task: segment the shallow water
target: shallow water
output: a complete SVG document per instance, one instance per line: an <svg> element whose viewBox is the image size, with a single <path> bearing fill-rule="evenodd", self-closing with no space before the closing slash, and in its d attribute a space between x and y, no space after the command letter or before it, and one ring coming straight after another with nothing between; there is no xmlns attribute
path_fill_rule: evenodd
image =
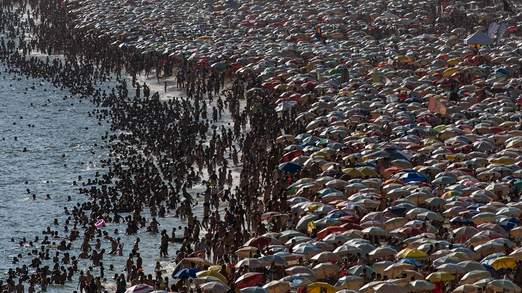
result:
<svg viewBox="0 0 522 293"><path fill-rule="evenodd" d="M87 200L84 195L79 194L78 187L72 184L80 175L85 179L94 178L96 171L103 173L99 161L108 155L101 137L108 128L106 124L98 125L97 118L87 116L94 107L84 98L81 103L78 97L62 100L68 93L53 87L48 83L32 79L24 79L1 72L0 77L0 91L2 95L0 102L0 142L1 146L0 159L2 166L0 170L0 194L2 198L0 205L0 220L4 223L0 233L0 272L2 276L12 265L13 257L20 253L24 255L22 265L31 259L27 255L31 249L19 247L18 242L24 237L31 241L37 235L42 239L42 232L48 225L54 230L62 231L59 236L63 236L63 223L67 217L63 212L64 207L72 208L76 203ZM152 272L153 266L152 260L157 254L159 236L141 232L137 236L129 237L124 235L120 236L125 244L123 253L127 255L136 237L142 238L141 250L146 266L146 271ZM105 262L107 278L122 270L125 258L106 256ZM69 284L64 287L50 287L48 292L71 292L71 288L77 284ZM110 225L105 229L112 232L117 228L124 230L124 225ZM170 221L171 226L178 224L178 219L166 219L160 222ZM60 226L52 225L54 217L60 220ZM107 271L110 263L115 265L115 272ZM32 195L27 193L26 188L36 195L36 200L32 200ZM77 255L79 250L73 249L70 255ZM35 84L35 90L28 89L24 94L25 89ZM73 245L76 249L80 243L78 239ZM82 269L87 266L88 262L81 262ZM105 248L109 251L108 243L103 243ZM46 194L50 194L50 199L46 199ZM71 196L71 201L67 201L67 196ZM30 128L27 124L36 125Z"/></svg>
<svg viewBox="0 0 522 293"><path fill-rule="evenodd" d="M13 257L19 253L27 254L29 250L19 248L18 241L24 237L31 241L37 234L42 238L41 233L46 227L51 225L54 218L58 218L62 224L65 218L63 211L65 206L72 207L75 203L85 201L84 195L79 194L73 183L79 175L85 178L93 178L96 171L101 171L99 160L107 156L101 138L107 129L93 117L88 117L88 111L92 110L92 106L85 98L80 104L78 99L62 99L69 93L54 88L48 83L33 79L27 79L8 74L1 67L0 80L0 90L2 98L0 102L0 162L2 166L0 170L0 218L3 226L0 233L0 273L4 273L10 267ZM27 193L28 189L37 196L35 200ZM64 227L51 227L62 232ZM45 198L48 193L51 199ZM35 90L29 89L34 85ZM14 237L15 243L10 241ZM68 196L72 199L69 203Z"/></svg>
<svg viewBox="0 0 522 293"><path fill-rule="evenodd" d="M12 259L19 253L23 254L22 261L17 265L29 264L31 257L27 255L32 248L26 247L19 247L18 242L24 237L32 241L36 235L43 239L42 231L48 226L60 232L60 236L64 237L63 223L67 217L63 212L64 207L72 208L76 203L89 200L78 192L78 187L72 184L81 175L83 179L94 178L96 172L105 173L99 161L108 157L106 143L101 138L109 128L107 123L99 123L95 117L89 117L88 112L93 110L94 106L87 99L71 98L67 91L57 89L48 83L40 80L22 78L4 72L4 68L0 66L0 91L2 95L0 102L0 161L2 165L0 172L0 218L4 225L0 232L0 278L2 278L9 268L13 268ZM115 237L121 237L124 246L123 257L107 255L110 250L108 241L102 239L102 246L106 251L103 262L105 267L105 277L110 284L115 273L121 273L136 237L140 237L140 252L144 261L145 273L153 273L155 261L159 260L169 276L174 265L172 261L179 244L169 244L169 258L159 259L159 235L147 233L143 228L136 235L128 236L122 233ZM185 226L184 221L169 215L165 218L157 220L161 223L160 229L165 229L170 233L173 227ZM77 281L72 281L63 286L50 286L47 292L72 292L76 289ZM109 223L105 230L114 236L114 230L125 231L126 225ZM81 238L73 243L73 249L69 252L71 256L77 256L79 252L78 248L81 243ZM202 205L193 207L193 213L201 219ZM87 260L80 260L80 269L87 269L91 262ZM226 125L231 119L227 114L216 125ZM196 186L190 191L194 195L203 191L203 186ZM54 217L59 219L59 227L52 224ZM114 264L115 270L109 271L109 264ZM26 190L36 194L36 201ZM238 180L238 170L234 174L234 181ZM98 268L93 268L94 275L98 275ZM81 237L84 229L79 227ZM52 266L50 261L43 264ZM50 199L46 199L46 194L50 194ZM67 201L67 196L71 196L71 201ZM56 253L51 249L51 257ZM145 216L150 219L146 211ZM65 95L70 97L64 100ZM29 89L34 85L35 89Z"/></svg>

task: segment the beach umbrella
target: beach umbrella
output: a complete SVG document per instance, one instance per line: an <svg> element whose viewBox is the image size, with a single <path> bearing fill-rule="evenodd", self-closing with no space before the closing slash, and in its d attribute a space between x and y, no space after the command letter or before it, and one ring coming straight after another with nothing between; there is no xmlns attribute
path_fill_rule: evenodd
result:
<svg viewBox="0 0 522 293"><path fill-rule="evenodd" d="M457 265L462 268L462 270L466 272L475 271L485 271L486 269L483 265L476 261L471 260L469 261L463 261L458 263Z"/></svg>
<svg viewBox="0 0 522 293"><path fill-rule="evenodd" d="M370 227L363 229L361 232L365 234L370 236L374 236L383 237L388 235L389 233L384 230L383 228L379 227Z"/></svg>
<svg viewBox="0 0 522 293"><path fill-rule="evenodd" d="M339 262L339 256L336 254L332 252L324 251L326 252L322 252L315 255L311 258L310 259L321 263L325 262L336 263L338 260Z"/></svg>
<svg viewBox="0 0 522 293"><path fill-rule="evenodd" d="M301 274L308 274L313 276L314 275L314 271L310 268L306 266L292 266L294 267L287 268L285 271L286 273L290 275Z"/></svg>
<svg viewBox="0 0 522 293"><path fill-rule="evenodd" d="M452 291L452 292L457 293L470 293L481 292L481 288L475 285L471 284L465 284L461 285Z"/></svg>
<svg viewBox="0 0 522 293"><path fill-rule="evenodd" d="M297 105L297 102L295 101L282 101L276 106L275 111L278 112L283 112L288 111L293 108Z"/></svg>
<svg viewBox="0 0 522 293"><path fill-rule="evenodd" d="M244 246L252 246L261 249L269 245L277 245L282 244L280 241L272 237L262 236L258 236L260 237L256 237L252 238L246 242Z"/></svg>
<svg viewBox="0 0 522 293"><path fill-rule="evenodd" d="M410 281L409 284L409 292L421 292L430 291L434 289L435 287L435 285L430 282L423 280L416 280L414 281Z"/></svg>
<svg viewBox="0 0 522 293"><path fill-rule="evenodd" d="M380 284L386 283L386 281L373 281L366 284L360 288L359 287L358 292L374 292L374 287Z"/></svg>
<svg viewBox="0 0 522 293"><path fill-rule="evenodd" d="M482 212L484 213L480 213L472 217L472 221L477 225L479 225L483 223L494 222L496 219L496 215L492 213Z"/></svg>
<svg viewBox="0 0 522 293"><path fill-rule="evenodd" d="M403 227L408 221L409 220L403 217L396 217L391 219L390 219L385 222L384 225L386 231L390 231Z"/></svg>
<svg viewBox="0 0 522 293"><path fill-rule="evenodd" d="M257 259L265 266L268 266L272 264L276 265L277 266L286 266L286 262L285 258L279 255L274 255L269 255L263 256Z"/></svg>
<svg viewBox="0 0 522 293"><path fill-rule="evenodd" d="M427 220L440 222L444 222L444 220L443 216L438 213L433 212L429 211L430 212L426 212L418 214L417 213L417 217L418 219Z"/></svg>
<svg viewBox="0 0 522 293"><path fill-rule="evenodd" d="M385 268L385 271L384 269L385 274L392 276L397 276L401 275L404 270L414 270L415 268L415 266L411 264L402 262L397 262L399 263L395 263Z"/></svg>
<svg viewBox="0 0 522 293"><path fill-rule="evenodd" d="M230 289L231 288L221 282L217 282L215 281L213 282L209 282L201 285L200 287L202 291L202 292L215 293L225 293L229 291Z"/></svg>
<svg viewBox="0 0 522 293"><path fill-rule="evenodd" d="M474 227L470 226L464 226L453 230L453 235L454 233L457 242L462 243L473 237L473 236L479 232L479 230Z"/></svg>
<svg viewBox="0 0 522 293"><path fill-rule="evenodd" d="M317 246L310 243L301 243L303 244L299 244L294 247L293 252L296 253L304 255L308 257L311 257L323 251L318 247Z"/></svg>
<svg viewBox="0 0 522 293"><path fill-rule="evenodd" d="M437 270L443 272L447 272L457 274L463 273L464 271L462 267L457 264L449 263L448 263L436 267Z"/></svg>
<svg viewBox="0 0 522 293"><path fill-rule="evenodd" d="M307 236L303 233L295 230L284 230L286 231L282 231L280 236L277 238L282 241L287 241L292 238L300 236Z"/></svg>
<svg viewBox="0 0 522 293"><path fill-rule="evenodd" d="M296 229L300 230L301 231L306 231L308 226L309 222L313 222L315 220L319 218L320 217L316 214L307 214L300 218L300 219L296 225Z"/></svg>
<svg viewBox="0 0 522 293"><path fill-rule="evenodd" d="M226 277L224 276L219 272L217 271L207 270L205 271L197 272L196 275L197 278L207 277L213 277L218 279L224 283L228 283L228 281Z"/></svg>
<svg viewBox="0 0 522 293"><path fill-rule="evenodd" d="M455 279L455 275L449 272L442 271L440 272L435 272L430 274L426 277L426 281L427 280L434 283L439 282L447 282L451 281Z"/></svg>
<svg viewBox="0 0 522 293"><path fill-rule="evenodd" d="M376 293L405 293L407 292L405 288L401 287L398 285L386 282L377 285L373 287L373 292Z"/></svg>
<svg viewBox="0 0 522 293"><path fill-rule="evenodd" d="M504 252L505 248L502 244L498 243L487 242L487 243L482 244L475 247L475 251L479 253L482 256L490 255L496 253L500 252Z"/></svg>
<svg viewBox="0 0 522 293"><path fill-rule="evenodd" d="M270 245L266 247L266 252L269 253L273 253L274 255L276 254L280 256L284 256L284 254L288 254L288 247L284 245Z"/></svg>
<svg viewBox="0 0 522 293"><path fill-rule="evenodd" d="M509 256L516 258L518 260L522 260L522 248L518 248L516 249L512 252L511 252Z"/></svg>
<svg viewBox="0 0 522 293"><path fill-rule="evenodd" d="M399 177L401 180L406 183L421 182L428 182L428 178L422 174L417 172L408 172Z"/></svg>
<svg viewBox="0 0 522 293"><path fill-rule="evenodd" d="M416 271L412 270L405 270L401 272L401 277L405 278L409 280L424 280L424 275Z"/></svg>
<svg viewBox="0 0 522 293"><path fill-rule="evenodd" d="M306 236L302 235L304 236L297 236L292 238L288 240L285 244L286 245L294 246L298 244L311 241L313 239L310 237Z"/></svg>
<svg viewBox="0 0 522 293"><path fill-rule="evenodd" d="M470 271L463 276L460 281L460 283L467 284L472 284L482 279L490 277L491 275L488 271L480 270L481 271L474 270L472 271Z"/></svg>
<svg viewBox="0 0 522 293"><path fill-rule="evenodd" d="M353 266L348 270L349 274L358 276L362 276L367 275L365 276L370 277L374 270L373 268L367 265L355 265L357 266Z"/></svg>
<svg viewBox="0 0 522 293"><path fill-rule="evenodd" d="M249 246L244 246L246 247L242 247L235 252L238 257L241 258L249 257L251 255L257 252L258 250L258 248L257 247Z"/></svg>
<svg viewBox="0 0 522 293"><path fill-rule="evenodd" d="M313 275L305 274L297 274L295 275L287 276L281 279L281 281L285 281L289 283L292 288L297 288L305 286L315 281L315 277Z"/></svg>
<svg viewBox="0 0 522 293"><path fill-rule="evenodd" d="M199 271L195 268L184 268L172 276L177 279L181 279L196 278L196 273Z"/></svg>
<svg viewBox="0 0 522 293"><path fill-rule="evenodd" d="M516 258L508 256L502 256L495 259L491 262L491 266L496 270L505 269L513 269L516 267L517 263L517 262Z"/></svg>
<svg viewBox="0 0 522 293"><path fill-rule="evenodd" d="M339 268L337 265L330 263L320 263L313 267L314 275L317 279L337 278L339 272Z"/></svg>
<svg viewBox="0 0 522 293"><path fill-rule="evenodd" d="M371 251L368 255L373 259L385 258L389 258L395 256L397 253L397 251L391 247L385 246L380 246L382 247L378 247Z"/></svg>
<svg viewBox="0 0 522 293"><path fill-rule="evenodd" d="M295 140L295 136L289 134L285 134L276 138L276 143L281 144L286 144L293 143Z"/></svg>
<svg viewBox="0 0 522 293"><path fill-rule="evenodd" d="M347 289L353 290L357 290L359 288L364 284L364 280L362 277L356 276L344 276L340 278L339 279L335 285L336 290Z"/></svg>
<svg viewBox="0 0 522 293"><path fill-rule="evenodd" d="M330 226L323 229L317 233L317 239L322 239L333 233L346 231L347 229L343 227L339 226Z"/></svg>
<svg viewBox="0 0 522 293"><path fill-rule="evenodd" d="M149 293L154 291L154 289L152 286L145 284L139 284L129 288L124 292L127 293Z"/></svg>
<svg viewBox="0 0 522 293"><path fill-rule="evenodd" d="M346 242L346 241L350 240L350 237L346 235L335 233L327 236L323 239L321 239L325 242L333 244L342 243Z"/></svg>
<svg viewBox="0 0 522 293"><path fill-rule="evenodd" d="M405 258L420 259L427 258L428 256L425 252L418 249L406 248L397 253L397 257L400 258Z"/></svg>
<svg viewBox="0 0 522 293"><path fill-rule="evenodd" d="M506 279L500 279L496 280L493 280L488 283L485 289L489 289L494 291L492 292L501 291L499 292L510 293L517 293L522 292L522 289L517 285L510 280Z"/></svg>
<svg viewBox="0 0 522 293"><path fill-rule="evenodd" d="M335 293L336 291L335 287L327 283L321 282L315 282L308 285L307 288L306 292L309 293Z"/></svg>
<svg viewBox="0 0 522 293"><path fill-rule="evenodd" d="M193 279L194 284L198 286L202 284L214 281L218 282L222 282L223 284L223 281L215 277L211 276L205 276L201 277L197 277L196 279Z"/></svg>
<svg viewBox="0 0 522 293"><path fill-rule="evenodd" d="M240 289L242 288L255 286L263 283L265 279L263 273L253 272L249 272L239 277L235 282L236 288Z"/></svg>
<svg viewBox="0 0 522 293"><path fill-rule="evenodd" d="M485 288L489 282L494 281L492 280L496 280L494 278L490 277L486 278L485 278L478 281L472 284L475 285L476 285L482 288Z"/></svg>
<svg viewBox="0 0 522 293"><path fill-rule="evenodd" d="M265 289L261 287L246 287L246 288L239 289L241 293L267 293L269 292Z"/></svg>
<svg viewBox="0 0 522 293"><path fill-rule="evenodd" d="M508 218L510 219L505 219L501 221L500 221L499 225L507 231L509 231L516 227L519 223L518 219L512 218Z"/></svg>
<svg viewBox="0 0 522 293"><path fill-rule="evenodd" d="M383 260L385 261L379 261L374 263L371 267L373 270L373 271L382 275L384 274L384 270L388 267L394 263L394 262L387 260Z"/></svg>
<svg viewBox="0 0 522 293"><path fill-rule="evenodd" d="M291 162L286 162L281 164L280 164L278 168L282 171L284 172L291 173L296 173L301 170L301 166L298 164Z"/></svg>
<svg viewBox="0 0 522 293"><path fill-rule="evenodd" d="M465 44L470 45L479 45L484 46L491 45L493 42L491 38L485 33L480 31L478 31L470 35L464 40Z"/></svg>
<svg viewBox="0 0 522 293"><path fill-rule="evenodd" d="M264 285L263 287L267 292L272 293L289 293L291 288L289 282L277 280L274 280Z"/></svg>
<svg viewBox="0 0 522 293"><path fill-rule="evenodd" d="M235 267L238 268L246 266L247 267L251 269L261 268L265 266L265 264L259 260L255 258L245 258L236 263Z"/></svg>

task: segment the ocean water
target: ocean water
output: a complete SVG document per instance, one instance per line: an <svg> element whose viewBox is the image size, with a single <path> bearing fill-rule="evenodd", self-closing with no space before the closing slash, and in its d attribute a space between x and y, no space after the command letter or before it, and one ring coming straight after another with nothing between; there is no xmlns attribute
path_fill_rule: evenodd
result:
<svg viewBox="0 0 522 293"><path fill-rule="evenodd" d="M103 171L99 163L100 159L107 157L107 151L101 138L108 126L99 123L94 117L89 117L88 112L94 109L87 99L71 98L69 93L55 88L46 82L39 80L25 78L6 73L3 65L0 69L0 219L2 227L0 231L0 272L2 276L12 265L13 257L20 253L24 254L24 259L29 260L26 256L30 249L19 247L18 242L24 237L32 241L37 234L42 239L41 232L48 226L63 233L63 224L65 219L64 208L86 200L84 195L79 194L78 187L72 184L80 175L84 178L94 178L96 171ZM60 226L52 225L54 218L59 219ZM32 193L37 196L33 201Z"/></svg>
<svg viewBox="0 0 522 293"><path fill-rule="evenodd" d="M20 247L18 243L24 237L30 242L36 236L43 238L42 231L48 227L60 233L60 238L68 234L64 232L63 225L67 217L64 213L64 207L72 208L76 204L90 200L80 193L73 183L81 175L84 181L95 176L96 172L105 173L99 161L109 157L107 143L101 138L110 129L107 122L100 123L94 116L88 116L95 108L87 98L72 97L68 91L58 89L43 80L22 77L4 72L5 68L0 65L0 219L2 227L0 231L0 279L4 279L7 269L30 263L31 257L27 254L33 249L41 246L35 243L35 248ZM106 255L103 260L109 293L114 274L123 272L125 262L136 238L140 237L140 252L144 261L145 273L153 273L155 262L160 261L168 277L174 266L173 259L179 244L169 244L169 258L159 259L159 246L160 236L141 230L135 235L118 234L124 244L123 257ZM166 218L158 219L161 225L159 229L166 229L170 233L172 227L185 226L184 222L168 214ZM63 286L50 286L47 292L73 292L78 284L76 280ZM114 230L125 231L125 224L109 224L103 229L114 237ZM78 256L82 236L73 245L70 256ZM89 260L81 260L79 264L80 269L88 269L91 264ZM111 249L109 242L102 239L102 246L107 252ZM196 206L193 211L199 218L202 213L202 206ZM13 258L19 254L23 254L22 260L17 264L13 264ZM193 194L204 191L200 185L191 190ZM99 269L92 268L94 275L98 275ZM53 225L53 219L58 219L59 225ZM110 264L114 265L113 272L108 269ZM43 264L53 267L50 261ZM51 257L56 253L51 247ZM32 193L37 196L33 201ZM145 216L150 219L147 210ZM79 234L83 236L82 227Z"/></svg>
<svg viewBox="0 0 522 293"><path fill-rule="evenodd" d="M90 200L78 192L79 187L72 184L81 176L84 181L95 176L96 172L103 174L105 170L99 161L109 158L108 142L101 139L110 129L109 122L99 122L92 114L96 107L91 104L88 98L74 97L66 90L57 89L48 82L7 73L0 63L0 219L2 227L0 231L0 279L3 279L8 269L30 263L32 257L27 254L35 248L40 248L40 243L33 247L20 247L18 243L24 237L29 241L36 237L43 238L42 231L48 227L60 233L60 237L66 236L63 225L67 217L64 213L64 207L71 209L74 205ZM137 237L140 237L140 253L143 259L145 272L153 274L156 261L160 261L166 277L170 275L175 265L173 260L180 244L172 242L169 246L169 258L159 258L160 234L151 234L142 228L136 235L114 234L116 229L123 232L126 228L125 224L108 223L104 230L114 237L120 237L124 245L123 256L112 256L107 254L111 249L108 240L101 239L102 246L106 251L103 261L105 269L106 287L109 292L113 292L112 276L123 272L126 260ZM165 229L170 233L173 227L185 226L186 222L168 213L166 217L157 219L160 224L160 230ZM62 286L51 285L47 292L73 292L77 287L77 279ZM80 236L72 245L71 256L78 256L84 230L79 226ZM231 127L232 117L227 113L214 125L227 128ZM91 268L96 277L99 272L98 268L92 268L90 260L80 260L79 268L85 270ZM200 204L202 199L195 195L204 191L204 186L196 185L189 191ZM150 85L152 90L162 93L163 85L142 77ZM163 99L184 94L179 90L170 89ZM203 212L202 205L198 204L193 209L194 214L201 219ZM239 166L232 169L235 185L239 180ZM23 254L22 260L16 265L12 263L14 257L19 254ZM144 216L150 220L150 214L145 209ZM212 105L208 104L207 112L211 113ZM58 219L59 225L53 225L53 219ZM52 266L52 262L44 262L44 265ZM56 251L51 249L51 258ZM114 270L109 270L110 265L114 265ZM37 196L33 201L32 193Z"/></svg>

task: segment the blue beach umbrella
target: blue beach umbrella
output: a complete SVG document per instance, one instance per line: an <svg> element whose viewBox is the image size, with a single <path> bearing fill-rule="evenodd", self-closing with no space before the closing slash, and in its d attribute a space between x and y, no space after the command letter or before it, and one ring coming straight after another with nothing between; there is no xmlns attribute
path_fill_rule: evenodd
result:
<svg viewBox="0 0 522 293"><path fill-rule="evenodd" d="M514 218L509 218L511 219L506 219L501 221L499 224L499 225L507 231L511 230L519 224L519 220L518 220Z"/></svg>
<svg viewBox="0 0 522 293"><path fill-rule="evenodd" d="M398 261L401 263L404 263L416 266L416 267L420 267L423 265L420 262L414 259L410 258L404 258Z"/></svg>
<svg viewBox="0 0 522 293"><path fill-rule="evenodd" d="M301 166L295 163L291 162L287 162L279 165L278 169L284 172L293 173L299 172L297 171L301 170Z"/></svg>
<svg viewBox="0 0 522 293"><path fill-rule="evenodd" d="M196 278L196 273L199 271L195 268L184 268L175 274L173 277L177 279L181 279Z"/></svg>
<svg viewBox="0 0 522 293"><path fill-rule="evenodd" d="M407 173L402 175L400 178L403 182L407 183L416 182L428 182L428 178L420 173L416 172L407 172Z"/></svg>

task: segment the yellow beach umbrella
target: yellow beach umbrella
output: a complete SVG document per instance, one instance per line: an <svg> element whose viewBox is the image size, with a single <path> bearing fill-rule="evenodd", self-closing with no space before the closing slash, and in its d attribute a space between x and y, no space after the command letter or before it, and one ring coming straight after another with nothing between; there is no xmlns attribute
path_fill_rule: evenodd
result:
<svg viewBox="0 0 522 293"><path fill-rule="evenodd" d="M459 70L459 68L454 67L450 67L452 68L449 68L443 71L442 75L444 76L442 77L449 77L458 72Z"/></svg>
<svg viewBox="0 0 522 293"><path fill-rule="evenodd" d="M440 272L436 272L432 273L426 277L426 280L428 280L432 282L447 282L451 281L455 279L455 277L452 273L441 271Z"/></svg>
<svg viewBox="0 0 522 293"><path fill-rule="evenodd" d="M202 277L198 277L192 281L198 286L209 282L216 282L223 283L221 280L215 277L209 276L206 276Z"/></svg>
<svg viewBox="0 0 522 293"><path fill-rule="evenodd" d="M406 248L397 253L397 257L402 258L409 258L418 259L427 258L428 256L425 252L418 249L408 248Z"/></svg>
<svg viewBox="0 0 522 293"><path fill-rule="evenodd" d="M509 256L503 256L495 259L493 261L491 264L491 265L495 270L506 269L514 269L516 266L517 262L516 258Z"/></svg>
<svg viewBox="0 0 522 293"><path fill-rule="evenodd" d="M315 282L308 285L307 288L306 292L309 293L335 293L336 291L335 287L327 283L323 282Z"/></svg>
<svg viewBox="0 0 522 293"><path fill-rule="evenodd" d="M208 276L213 277L218 279L224 283L228 283L228 282L227 278L217 271L211 270L207 270L205 271L201 271L197 273L196 272L196 277L200 278L202 277L206 277Z"/></svg>

